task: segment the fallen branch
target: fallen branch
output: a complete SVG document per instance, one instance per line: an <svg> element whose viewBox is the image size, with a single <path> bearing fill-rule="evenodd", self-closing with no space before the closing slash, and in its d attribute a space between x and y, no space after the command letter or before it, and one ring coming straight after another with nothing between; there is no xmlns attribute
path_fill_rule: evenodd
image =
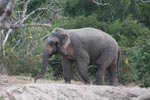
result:
<svg viewBox="0 0 150 100"><path fill-rule="evenodd" d="M10 28L15 29L20 28L33 27L51 27L51 24L45 24L47 23L43 24L37 23L33 23L31 24L20 24L14 25Z"/></svg>
<svg viewBox="0 0 150 100"><path fill-rule="evenodd" d="M0 26L0 29L16 29L20 28L33 27L51 27L51 24L45 24L47 23L43 24L37 23L34 23L30 24L19 24L7 26Z"/></svg>

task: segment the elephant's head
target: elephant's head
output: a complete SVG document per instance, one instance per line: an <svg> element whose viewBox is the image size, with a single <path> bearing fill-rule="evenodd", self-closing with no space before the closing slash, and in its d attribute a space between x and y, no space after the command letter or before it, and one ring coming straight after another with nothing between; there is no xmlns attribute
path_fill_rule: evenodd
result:
<svg viewBox="0 0 150 100"><path fill-rule="evenodd" d="M68 32L61 28L57 28L53 30L49 35L46 40L46 43L42 53L42 60L41 71L40 75L39 75L35 77L35 81L43 76L46 71L46 68L48 64L48 62L49 56L50 58L53 54L60 53L64 55L68 54L67 53L67 48L70 43L70 38Z"/></svg>

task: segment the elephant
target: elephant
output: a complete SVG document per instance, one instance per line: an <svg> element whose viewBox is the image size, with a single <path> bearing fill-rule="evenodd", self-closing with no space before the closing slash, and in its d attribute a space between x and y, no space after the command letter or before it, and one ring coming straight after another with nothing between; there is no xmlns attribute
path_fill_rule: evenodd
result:
<svg viewBox="0 0 150 100"><path fill-rule="evenodd" d="M86 27L84 28L75 29L71 29L57 28L53 29L46 39L45 47L44 48L42 54L42 61L41 72L35 77L35 81L43 76L46 71L46 68L48 64L48 59L54 54L58 54L62 55L62 66L65 83L70 83L71 81L71 77L72 71L71 73L72 68L72 64L75 63L77 64L77 70L80 76L83 80L85 84L90 84L90 82L88 76L88 65L96 65L98 66L96 78L96 84L99 85L103 85L104 83L104 78L106 69L107 70L109 74L109 79L110 85L117 85L118 83L117 73L119 57L119 46L115 39L113 37L106 33L100 30L90 27Z"/></svg>

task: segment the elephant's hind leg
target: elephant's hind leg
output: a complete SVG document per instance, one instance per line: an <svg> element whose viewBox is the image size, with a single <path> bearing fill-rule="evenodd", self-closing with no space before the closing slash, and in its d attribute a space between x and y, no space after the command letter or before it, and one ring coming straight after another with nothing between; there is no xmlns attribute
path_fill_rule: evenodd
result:
<svg viewBox="0 0 150 100"><path fill-rule="evenodd" d="M112 63L113 55L107 53L103 53L99 58L97 61L98 67L97 79L96 83L98 84L96 85L103 85L104 83L104 78L105 72L109 65Z"/></svg>
<svg viewBox="0 0 150 100"><path fill-rule="evenodd" d="M117 71L117 59L115 57L115 59L108 68L109 76L110 85L117 85L118 84Z"/></svg>

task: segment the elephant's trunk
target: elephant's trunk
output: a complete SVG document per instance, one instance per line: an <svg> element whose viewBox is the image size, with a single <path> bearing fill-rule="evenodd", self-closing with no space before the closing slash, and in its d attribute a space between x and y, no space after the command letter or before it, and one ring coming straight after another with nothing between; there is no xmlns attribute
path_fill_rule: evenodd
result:
<svg viewBox="0 0 150 100"><path fill-rule="evenodd" d="M49 54L47 54L44 52L43 51L42 57L42 61L41 70L41 74L44 75L46 71L46 66L47 68L48 62Z"/></svg>
<svg viewBox="0 0 150 100"><path fill-rule="evenodd" d="M53 54L53 49L50 47L46 47L43 51L42 55L42 59L41 70L40 74L37 75L34 79L35 83L36 81L37 80L43 77L46 71L46 69L48 65L48 61L49 57Z"/></svg>

